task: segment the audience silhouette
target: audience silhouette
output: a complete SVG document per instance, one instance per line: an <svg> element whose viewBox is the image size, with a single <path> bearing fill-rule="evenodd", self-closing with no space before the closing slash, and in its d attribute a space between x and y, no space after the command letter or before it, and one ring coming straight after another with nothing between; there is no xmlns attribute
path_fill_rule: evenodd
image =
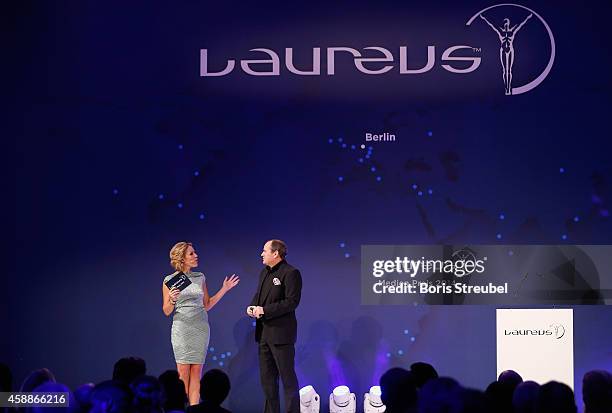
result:
<svg viewBox="0 0 612 413"><path fill-rule="evenodd" d="M24 392L67 392L70 407L29 407L14 409L0 409L0 413L213 413L231 413L221 406L231 390L230 379L226 373L218 369L209 370L202 377L200 383L201 403L189 407L183 383L176 370L167 370L157 378L146 374L146 362L139 357L126 357L117 361L114 366L112 380L103 381L97 384L87 383L79 386L72 392L65 384L57 383L53 373L45 368L34 370L24 379L18 390ZM565 384L553 381L541 385L533 381L525 381L517 372L510 370L502 372L496 380L488 385L485 392L475 389L465 388L455 379L448 377L438 377L438 373L432 365L422 362L410 364L410 371L400 367L391 368L380 377L381 398L386 407L385 413L576 413L578 410L572 389ZM582 381L584 413L612 413L612 373L602 370L595 370L585 373ZM9 366L0 363L0 392L13 391L13 378ZM257 411L258 407L254 406L252 411ZM362 407L358 405L358 411L362 411Z"/></svg>

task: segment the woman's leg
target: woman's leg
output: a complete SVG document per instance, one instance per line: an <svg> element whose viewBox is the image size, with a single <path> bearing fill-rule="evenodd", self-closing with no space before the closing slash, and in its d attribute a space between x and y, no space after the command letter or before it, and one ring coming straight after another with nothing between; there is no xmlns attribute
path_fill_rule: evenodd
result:
<svg viewBox="0 0 612 413"><path fill-rule="evenodd" d="M200 381L202 374L203 364L190 364L190 377L191 379L189 385L188 398L189 396L189 404L192 405L198 404L200 401Z"/></svg>
<svg viewBox="0 0 612 413"><path fill-rule="evenodd" d="M185 386L185 393L189 396L190 374L190 365L188 364L181 364L177 363L177 370L179 374L179 377L183 382Z"/></svg>

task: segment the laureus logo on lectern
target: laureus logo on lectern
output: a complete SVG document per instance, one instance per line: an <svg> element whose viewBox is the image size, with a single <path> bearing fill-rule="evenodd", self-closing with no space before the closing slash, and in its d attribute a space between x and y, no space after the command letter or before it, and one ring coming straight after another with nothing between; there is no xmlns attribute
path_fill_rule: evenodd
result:
<svg viewBox="0 0 612 413"><path fill-rule="evenodd" d="M548 328L542 329L516 329L504 330L504 335L509 336L542 336L549 337L557 339L564 337L566 331L564 326L561 324L550 324Z"/></svg>

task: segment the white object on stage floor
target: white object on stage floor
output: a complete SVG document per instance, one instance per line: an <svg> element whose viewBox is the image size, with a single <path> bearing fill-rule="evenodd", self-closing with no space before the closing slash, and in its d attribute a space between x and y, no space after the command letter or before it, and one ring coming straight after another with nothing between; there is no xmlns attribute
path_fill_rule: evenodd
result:
<svg viewBox="0 0 612 413"><path fill-rule="evenodd" d="M300 413L319 413L320 407L320 398L314 389L312 385L307 385L299 390L300 402Z"/></svg>
<svg viewBox="0 0 612 413"><path fill-rule="evenodd" d="M380 386L372 386L369 391L369 392L364 394L364 413L381 413L385 412L386 408L381 399L381 390Z"/></svg>
<svg viewBox="0 0 612 413"><path fill-rule="evenodd" d="M355 394L350 392L350 389L346 386L337 386L330 395L329 399L330 413L356 413L356 398Z"/></svg>
<svg viewBox="0 0 612 413"><path fill-rule="evenodd" d="M497 377L505 370L513 370L520 374L524 381L530 380L543 384L552 380L564 383L574 389L573 317L573 309L496 309Z"/></svg>

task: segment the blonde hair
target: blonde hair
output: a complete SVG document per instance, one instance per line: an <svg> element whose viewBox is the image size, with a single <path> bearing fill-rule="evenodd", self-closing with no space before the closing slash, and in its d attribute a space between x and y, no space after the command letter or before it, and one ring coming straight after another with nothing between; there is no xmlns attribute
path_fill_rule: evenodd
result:
<svg viewBox="0 0 612 413"><path fill-rule="evenodd" d="M169 254L170 260L170 264L174 269L178 271L182 271L184 266L186 252L188 247L193 245L191 242L179 242L174 245L171 249Z"/></svg>

